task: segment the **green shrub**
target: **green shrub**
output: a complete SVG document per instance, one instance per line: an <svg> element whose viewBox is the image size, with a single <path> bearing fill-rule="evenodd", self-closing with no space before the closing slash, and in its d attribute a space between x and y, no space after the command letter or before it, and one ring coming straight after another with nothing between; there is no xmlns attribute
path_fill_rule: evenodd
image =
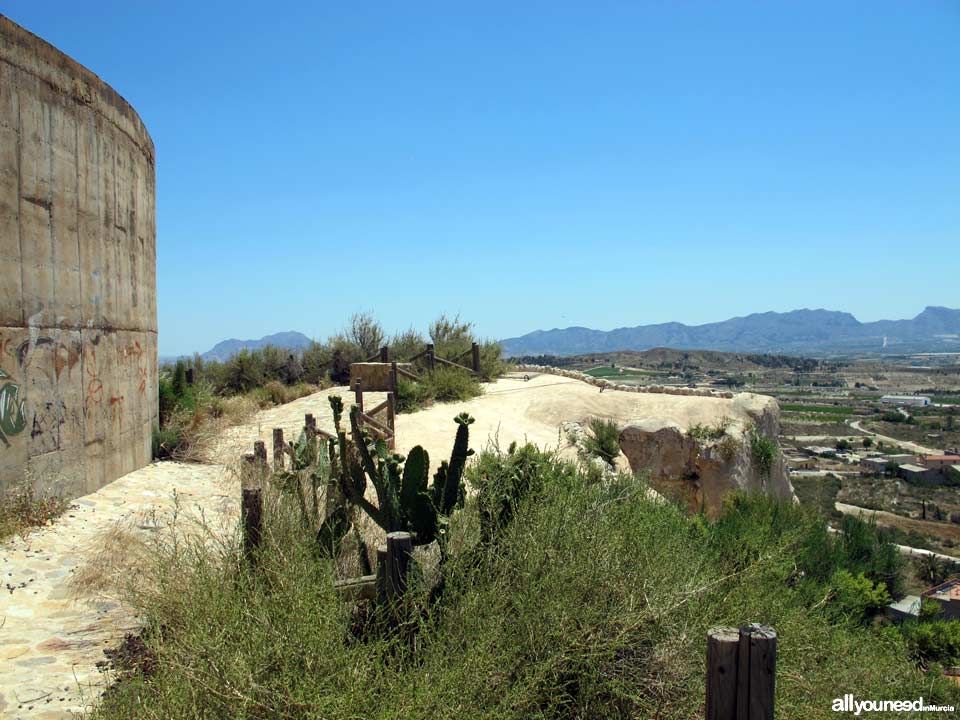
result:
<svg viewBox="0 0 960 720"><path fill-rule="evenodd" d="M937 662L947 665L953 665L960 664L960 620L933 620L928 622L910 623L905 623L902 627L903 634L918 659L927 662Z"/></svg>
<svg viewBox="0 0 960 720"><path fill-rule="evenodd" d="M425 372L416 382L403 378L398 378L397 406L398 412L413 412L435 402L457 402L467 400L483 393L480 384L476 377L464 370L438 365L433 371Z"/></svg>
<svg viewBox="0 0 960 720"><path fill-rule="evenodd" d="M838 570L833 576L831 583L833 594L832 606L833 610L856 623L865 623L885 608L892 601L883 582L875 583L861 573L854 575L847 570Z"/></svg>
<svg viewBox="0 0 960 720"><path fill-rule="evenodd" d="M422 408L430 404L434 398L431 387L425 383L412 381L404 378L398 378L397 385L397 413L413 412Z"/></svg>
<svg viewBox="0 0 960 720"><path fill-rule="evenodd" d="M528 443L518 448L514 443L505 455L495 448L484 450L470 467L467 474L468 485L476 489L480 520L482 541L488 542L509 524L521 502L540 493L548 480L567 481L577 472L572 465L560 460L556 454L539 450L536 446Z"/></svg>
<svg viewBox="0 0 960 720"><path fill-rule="evenodd" d="M264 384L264 362L261 354L243 349L236 354L223 364L223 375L219 391L234 394L244 394Z"/></svg>
<svg viewBox="0 0 960 720"><path fill-rule="evenodd" d="M748 431L749 433L751 457L754 466L762 476L769 478L772 472L774 462L778 453L777 445L775 441L767 437L755 426L751 426Z"/></svg>
<svg viewBox="0 0 960 720"><path fill-rule="evenodd" d="M809 532L808 516L785 504L779 511L765 498L740 498L735 525L752 539L767 541L757 555L734 567L713 546L720 539L715 524L650 498L644 483L625 475L612 484L587 485L575 467L532 449L520 448L510 458L481 455L476 462L510 498L511 515L488 545L465 542L442 569L447 582L441 605L423 609L416 622L414 642L362 634L362 614L339 600L334 590L335 564L316 557L313 539L304 535L296 505L267 496L259 574L253 577L236 562L236 548L209 542L207 535L158 546L148 583L129 594L134 610L147 621L146 646L157 660L152 676L135 675L107 692L95 718L281 717L286 718L475 718L520 719L691 717L702 712L706 631L712 626L761 621L778 629L777 716L783 720L832 718L831 700L847 689L865 697L922 697L932 704L958 704L958 691L936 675L923 676L906 656L904 640L845 622L835 623L788 580L795 565L797 542ZM916 643L929 653L948 658L958 643L929 631ZM461 513L464 526L476 528L481 504L475 496ZM756 526L773 518L783 521L780 528ZM528 486L526 493L512 492L517 480ZM819 599L829 586L814 584Z"/></svg>
<svg viewBox="0 0 960 720"><path fill-rule="evenodd" d="M612 466L616 457L620 455L619 437L620 433L617 423L612 420L600 418L592 418L588 424L588 429L583 439L583 448L587 455L599 458Z"/></svg>
<svg viewBox="0 0 960 720"><path fill-rule="evenodd" d="M434 400L440 402L452 402L468 400L481 394L482 390L478 379L466 371L440 365L433 370L425 374L421 382L427 385Z"/></svg>
<svg viewBox="0 0 960 720"><path fill-rule="evenodd" d="M183 432L183 429L177 424L171 424L168 419L168 423L161 427L154 427L152 434L152 455L154 459L160 460L169 459L174 456L180 446Z"/></svg>

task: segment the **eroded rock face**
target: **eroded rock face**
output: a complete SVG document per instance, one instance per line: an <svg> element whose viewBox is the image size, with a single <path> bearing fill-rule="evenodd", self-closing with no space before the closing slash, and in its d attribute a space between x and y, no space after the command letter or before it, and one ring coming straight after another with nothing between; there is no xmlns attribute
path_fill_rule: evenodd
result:
<svg viewBox="0 0 960 720"><path fill-rule="evenodd" d="M694 435L668 418L652 417L629 423L621 429L620 446L634 472L648 472L651 486L666 497L679 500L692 512L703 512L712 517L719 515L724 496L731 491L763 492L786 499L793 499L793 492L776 439L779 429L779 410L774 400L760 396L745 394L734 397L733 403L739 417L746 416L750 420L722 418L717 424ZM768 464L763 460L764 453L755 451L754 445L770 448L769 441L776 450Z"/></svg>

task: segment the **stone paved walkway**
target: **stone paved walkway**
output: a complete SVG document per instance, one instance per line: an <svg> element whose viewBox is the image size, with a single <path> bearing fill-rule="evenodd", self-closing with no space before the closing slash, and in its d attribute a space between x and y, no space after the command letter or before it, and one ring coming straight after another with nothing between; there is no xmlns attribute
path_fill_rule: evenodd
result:
<svg viewBox="0 0 960 720"><path fill-rule="evenodd" d="M341 388L312 395L289 404L258 413L253 423L224 430L222 444L214 451L219 462L205 465L171 462L155 463L127 475L93 493L75 500L70 510L55 523L0 546L0 718L30 718L40 720L70 717L87 709L103 689L105 677L96 667L105 657L102 650L116 645L138 623L113 595L108 583L96 586L98 560L108 565L113 544L149 543L150 536L168 526L175 511L179 517L202 515L207 524L224 532L235 532L238 513L239 490L235 475L229 469L241 452L251 452L254 439L269 439L273 427L283 427L288 439L297 436L306 412L315 414L321 427L332 430L332 417L327 397L332 391L347 397ZM379 402L383 397L370 392L370 401Z"/></svg>

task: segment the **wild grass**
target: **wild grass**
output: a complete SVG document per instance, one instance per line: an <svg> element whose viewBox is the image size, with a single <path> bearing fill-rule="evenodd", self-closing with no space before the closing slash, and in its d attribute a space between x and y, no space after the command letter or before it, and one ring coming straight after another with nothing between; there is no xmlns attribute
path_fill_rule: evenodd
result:
<svg viewBox="0 0 960 720"><path fill-rule="evenodd" d="M0 496L0 542L17 535L25 536L32 529L44 526L64 513L71 506L68 500L53 494L38 492L29 478Z"/></svg>
<svg viewBox="0 0 960 720"><path fill-rule="evenodd" d="M912 665L904 638L848 622L836 613L828 579L839 569L870 574L871 566L858 556L871 546L869 532L837 544L814 513L764 497L734 497L719 522L684 515L677 507L650 499L645 483L623 474L613 482L590 482L571 464L524 447L506 455L482 453L470 473L477 484L494 477L491 499L506 491L514 500L494 535L481 542L482 500L475 494L452 520L451 534L459 538L443 570L447 585L441 605L424 605L403 641L358 632L359 616L334 594L335 564L317 557L312 539L304 536L297 511L278 496L266 502L264 544L255 575L239 563L235 536L220 544L185 540L158 545L148 588L130 598L147 624L146 647L158 658L155 674L127 679L107 694L95 718L589 718L680 718L703 717L705 635L708 627L760 621L778 630L777 715L781 718L832 718L831 700L851 691L862 697L923 697L929 702L960 702L957 690ZM524 478L525 491L514 493L510 478Z"/></svg>

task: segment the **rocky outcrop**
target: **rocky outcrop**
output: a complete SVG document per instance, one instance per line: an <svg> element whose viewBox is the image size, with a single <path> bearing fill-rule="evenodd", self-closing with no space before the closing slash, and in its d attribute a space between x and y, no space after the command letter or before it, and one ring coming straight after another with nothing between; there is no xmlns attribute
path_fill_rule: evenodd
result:
<svg viewBox="0 0 960 720"><path fill-rule="evenodd" d="M651 417L629 423L621 429L620 446L633 471L648 474L652 487L666 497L680 501L692 512L703 512L712 518L720 513L724 496L733 491L761 492L786 499L794 498L786 467L776 441L779 428L779 412L774 399L744 393L733 398L734 406L750 420L723 418L713 427L683 428L669 418Z"/></svg>

